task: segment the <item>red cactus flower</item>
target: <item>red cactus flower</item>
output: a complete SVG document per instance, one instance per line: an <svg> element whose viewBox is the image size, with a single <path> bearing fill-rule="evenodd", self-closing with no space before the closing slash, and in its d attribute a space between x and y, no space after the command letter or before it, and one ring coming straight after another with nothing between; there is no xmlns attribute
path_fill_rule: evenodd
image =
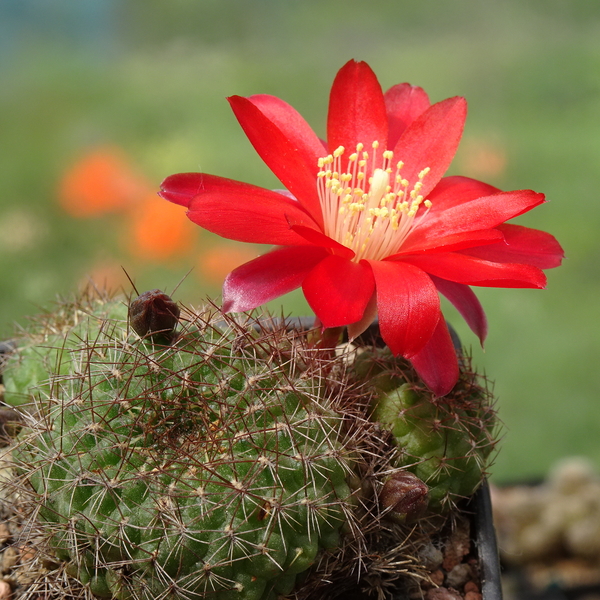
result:
<svg viewBox="0 0 600 600"><path fill-rule="evenodd" d="M542 269L558 266L564 253L556 240L546 232L504 223L544 202L544 195L528 190L504 192L482 182L459 176L443 177L456 152L466 116L466 101L458 96L431 105L425 90L405 84L395 85L384 94L373 71L366 63L350 61L337 74L331 91L327 127L327 143L320 140L297 111L278 98L265 95L229 98L233 111L257 152L287 189L282 193L206 174L186 173L170 176L162 183L161 197L187 207L187 217L201 226L224 237L245 242L274 244L279 247L233 270L225 280L223 291L225 311L247 311L301 286L308 302L324 328L347 326L351 339L363 331L377 314L383 339L394 353L410 360L426 384L438 395L448 394L458 379L457 357L440 306L439 292L451 301L483 343L487 330L485 314L470 286L544 288L546 281Z"/></svg>

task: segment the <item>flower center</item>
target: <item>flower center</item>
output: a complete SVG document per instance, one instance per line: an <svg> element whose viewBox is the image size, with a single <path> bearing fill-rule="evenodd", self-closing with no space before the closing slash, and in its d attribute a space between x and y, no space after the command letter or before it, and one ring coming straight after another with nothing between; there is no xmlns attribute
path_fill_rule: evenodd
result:
<svg viewBox="0 0 600 600"><path fill-rule="evenodd" d="M380 160L381 168L375 168L379 144L376 140L372 145L373 155L369 161L369 154L360 143L356 146L356 151L348 156L346 170L343 172L342 159L346 149L341 145L331 155L318 159L319 168L317 184L324 220L325 234L354 251L353 261L358 262L362 259L380 260L398 252L407 236L417 223L423 219L431 206L431 202L419 193L423 185L423 180L430 170L429 166L418 173L418 180L413 185L401 175L402 160L393 165L393 151L385 150ZM418 215L421 204L426 208Z"/></svg>

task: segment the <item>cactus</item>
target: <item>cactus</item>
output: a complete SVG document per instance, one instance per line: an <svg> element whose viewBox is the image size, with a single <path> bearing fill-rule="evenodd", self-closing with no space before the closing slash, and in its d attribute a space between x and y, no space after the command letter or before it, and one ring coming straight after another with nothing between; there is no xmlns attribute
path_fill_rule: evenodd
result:
<svg viewBox="0 0 600 600"><path fill-rule="evenodd" d="M372 418L392 434L398 450L394 463L414 474L429 487L429 511L446 511L461 498L471 496L483 481L497 437L497 422L491 394L480 378L472 372L469 357L463 357L460 379L450 395L438 398L417 380L402 360L393 357L388 348L369 351L362 354L356 368L365 378L369 378L375 392L372 407Z"/></svg>
<svg viewBox="0 0 600 600"><path fill-rule="evenodd" d="M251 320L239 323L212 307L199 311L183 310L156 289L128 305L121 299L89 297L62 305L25 334L4 366L5 402L18 408L26 420L14 451L21 489L30 489L30 509L53 556L66 563L68 571L97 597L139 600L154 598L214 598L218 600L266 600L294 592L299 599L342 572L345 586L359 571L368 574L374 555L409 563L399 539L407 538L399 523L413 522L426 512L428 502L435 511L476 488L492 444L490 436L492 417L487 398L468 369L453 395L435 401L419 383L409 364L373 347L340 353L308 347L306 339L272 322L268 327ZM451 483L462 468L466 473L460 486Z"/></svg>
<svg viewBox="0 0 600 600"><path fill-rule="evenodd" d="M269 336L227 324L215 325L211 314L187 324L173 345L161 345L128 331L126 305L104 301L67 315L59 333L51 330L12 357L5 369L6 402L19 405L33 392L38 424L21 443L16 459L28 468L26 475L39 498L39 516L52 532L50 543L59 559L69 561L73 573L99 597L156 598L168 593L197 597L258 599L292 591L297 575L311 566L319 549L336 546L351 492L345 480L350 461L339 441L341 420L329 404L317 362L300 368L289 343L275 349Z"/></svg>

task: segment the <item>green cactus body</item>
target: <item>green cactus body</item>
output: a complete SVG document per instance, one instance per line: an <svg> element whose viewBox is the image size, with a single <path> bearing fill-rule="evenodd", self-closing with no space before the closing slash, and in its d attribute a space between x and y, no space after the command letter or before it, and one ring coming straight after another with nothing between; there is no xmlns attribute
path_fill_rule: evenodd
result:
<svg viewBox="0 0 600 600"><path fill-rule="evenodd" d="M449 397L437 398L413 377L402 360L393 358L387 349L364 352L356 368L363 375L370 373L371 386L375 393L372 407L373 417L385 429L390 431L397 446L396 466L409 470L429 486L429 509L435 512L447 510L460 498L471 496L483 480L495 442L496 419L489 392L481 385L464 360L461 378Z"/></svg>
<svg viewBox="0 0 600 600"><path fill-rule="evenodd" d="M489 395L463 358L460 380L450 395L438 399L426 390L407 361L393 357L388 349L347 346L335 353L308 348L308 341L278 326L263 328L252 322L242 325L213 308L201 312L184 310L180 332L173 330L181 311L168 296L155 289L142 295L129 308L124 301L89 297L62 304L27 333L3 365L4 401L18 408L24 421L13 454L19 476L13 489L31 491L27 505L47 547L88 590L98 597L125 600L169 599L270 600L293 593L299 600L351 589L359 573L381 593L387 584L378 557L383 556L393 564L409 564L420 539L405 547L406 531L398 524L411 523L426 513L446 511L459 497L470 496L482 480L494 443L495 418ZM414 527L415 534L424 535L427 527Z"/></svg>
<svg viewBox="0 0 600 600"><path fill-rule="evenodd" d="M36 493L40 519L49 533L48 543L59 559L68 561L71 572L97 596L130 599L167 597L260 600L291 592L299 575L311 566L320 550L336 545L349 508L350 490L345 480L351 466L342 444L341 419L329 406L319 368L301 363L288 342L274 352L272 334L232 326L232 321L221 326L211 324L211 315L189 322L172 346L161 346L140 338L127 328L127 307L120 301L94 302L84 312L74 309L64 317L60 330L48 329L10 358L4 370L6 403L20 405L32 401L36 424L24 430L15 456L23 474Z"/></svg>

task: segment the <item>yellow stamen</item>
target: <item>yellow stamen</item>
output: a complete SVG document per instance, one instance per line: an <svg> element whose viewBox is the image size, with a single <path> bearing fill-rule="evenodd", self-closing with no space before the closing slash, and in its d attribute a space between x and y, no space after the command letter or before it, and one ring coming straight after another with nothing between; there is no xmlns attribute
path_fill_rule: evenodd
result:
<svg viewBox="0 0 600 600"><path fill-rule="evenodd" d="M394 152L386 149L378 156L379 142L375 140L371 145L372 153L371 158L362 143L357 144L354 152L345 157L346 149L342 146L335 149L333 153L318 160L317 187L323 211L326 235L354 250L356 254L353 260L357 262L362 259L380 260L398 252L409 233L427 215L432 203L422 195L423 181L430 172L429 166L423 169L417 174L417 181L409 181L400 174L405 164L401 161L394 162Z"/></svg>

